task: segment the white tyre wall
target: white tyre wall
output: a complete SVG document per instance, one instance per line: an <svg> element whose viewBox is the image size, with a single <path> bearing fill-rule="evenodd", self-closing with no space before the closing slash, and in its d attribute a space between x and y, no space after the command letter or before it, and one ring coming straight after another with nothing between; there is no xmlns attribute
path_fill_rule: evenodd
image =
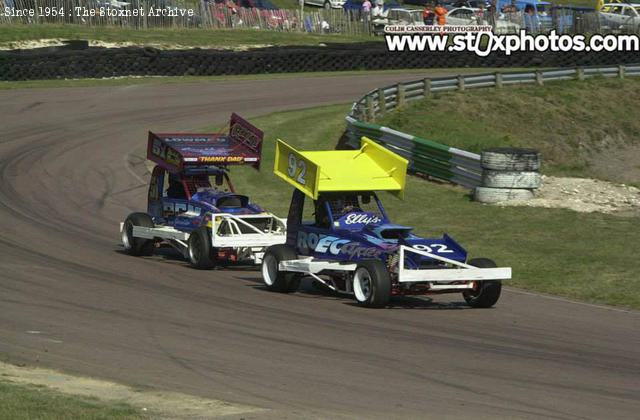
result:
<svg viewBox="0 0 640 420"><path fill-rule="evenodd" d="M482 184L484 187L497 188L506 188L517 189L521 188L528 189L535 189L540 187L541 179L539 172L520 172L504 171L484 170L482 176Z"/></svg>
<svg viewBox="0 0 640 420"><path fill-rule="evenodd" d="M484 169L504 171L537 171L540 167L540 153L531 149L519 149L497 148L482 151L481 156L481 165Z"/></svg>
<svg viewBox="0 0 640 420"><path fill-rule="evenodd" d="M474 195L474 200L483 203L495 203L513 200L528 200L534 198L534 194L531 190L525 189L494 188L481 187L476 187Z"/></svg>

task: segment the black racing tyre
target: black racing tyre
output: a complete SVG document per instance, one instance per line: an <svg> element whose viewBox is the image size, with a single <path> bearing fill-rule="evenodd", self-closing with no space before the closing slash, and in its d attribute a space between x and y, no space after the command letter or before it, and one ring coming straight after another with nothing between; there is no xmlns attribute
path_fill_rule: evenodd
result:
<svg viewBox="0 0 640 420"><path fill-rule="evenodd" d="M490 280L477 282L477 289L463 292L463 296L468 305L474 308L488 308L493 306L498 301L501 294L501 287L502 285L500 281L494 281ZM493 268L497 267L496 263L492 260L487 258L478 258L469 260L467 264L481 268Z"/></svg>
<svg viewBox="0 0 640 420"><path fill-rule="evenodd" d="M214 251L211 242L210 228L206 226L202 226L191 232L188 241L188 258L191 265L195 268L204 270L213 268L215 265Z"/></svg>
<svg viewBox="0 0 640 420"><path fill-rule="evenodd" d="M484 169L504 171L537 171L540 167L540 153L536 150L532 149L510 148L504 147L502 148L492 148L486 149L481 152L481 165Z"/></svg>
<svg viewBox="0 0 640 420"><path fill-rule="evenodd" d="M126 253L135 256L149 256L153 254L154 246L154 240L137 237L133 237L133 227L137 226L153 228L154 224L152 218L148 214L137 212L129 215L124 221L121 235L121 239Z"/></svg>
<svg viewBox="0 0 640 420"><path fill-rule="evenodd" d="M389 302L391 295L391 281L386 265L380 261L376 260L367 260L359 262L353 276L353 289L356 300L359 305L372 308L378 308L385 307Z"/></svg>
<svg viewBox="0 0 640 420"><path fill-rule="evenodd" d="M280 262L284 261L297 259L297 253L292 247L282 244L269 247L264 254L261 269L264 284L268 290L281 293L289 293L294 292L298 289L300 282L300 277L298 273L280 271L278 267Z"/></svg>

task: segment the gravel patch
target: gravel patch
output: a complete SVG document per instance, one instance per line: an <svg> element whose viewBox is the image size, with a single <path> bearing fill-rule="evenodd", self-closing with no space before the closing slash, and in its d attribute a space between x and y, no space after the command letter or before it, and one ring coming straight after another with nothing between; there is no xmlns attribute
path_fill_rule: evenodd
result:
<svg viewBox="0 0 640 420"><path fill-rule="evenodd" d="M535 198L528 200L509 201L499 203L500 206L521 206L551 208L563 208L586 213L597 212L609 214L640 215L640 189L632 186L612 183L595 179L542 176L542 185L536 192Z"/></svg>

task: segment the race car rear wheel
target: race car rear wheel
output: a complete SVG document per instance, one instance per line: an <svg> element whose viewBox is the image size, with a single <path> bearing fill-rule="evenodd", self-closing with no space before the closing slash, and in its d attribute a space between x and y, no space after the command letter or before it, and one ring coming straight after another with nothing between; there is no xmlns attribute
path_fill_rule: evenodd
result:
<svg viewBox="0 0 640 420"><path fill-rule="evenodd" d="M124 249L128 254L136 256L147 256L152 255L154 247L154 240L143 238L133 236L133 227L137 226L153 228L154 224L152 218L148 214L139 212L130 214L124 221L121 234L121 238Z"/></svg>
<svg viewBox="0 0 640 420"><path fill-rule="evenodd" d="M194 268L201 269L212 269L215 265L215 259L213 255L213 251L211 242L210 229L206 226L201 226L193 231L189 237L188 244L188 250L189 262Z"/></svg>
<svg viewBox="0 0 640 420"><path fill-rule="evenodd" d="M488 308L493 306L499 299L501 292L501 281L479 281L476 289L463 292L463 296L465 300L471 307L478 308ZM468 264L480 268L493 268L497 267L496 263L493 260L485 258L478 258L469 260Z"/></svg>
<svg viewBox="0 0 640 420"><path fill-rule="evenodd" d="M385 307L388 303L391 295L391 283L389 275L385 265L381 261L374 260L370 261L360 261L354 273L353 282L353 289L356 300L360 306L375 308Z"/></svg>
<svg viewBox="0 0 640 420"><path fill-rule="evenodd" d="M264 255L261 269L264 283L268 290L283 293L290 293L295 291L299 288L300 279L299 275L295 273L279 271L279 263L282 261L292 260L297 258L297 254L293 248L286 245L275 245L268 248Z"/></svg>

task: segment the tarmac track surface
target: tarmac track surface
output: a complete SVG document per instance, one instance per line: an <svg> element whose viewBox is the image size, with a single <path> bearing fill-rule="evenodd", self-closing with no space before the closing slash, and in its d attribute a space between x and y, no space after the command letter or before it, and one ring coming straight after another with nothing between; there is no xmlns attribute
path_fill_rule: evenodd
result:
<svg viewBox="0 0 640 420"><path fill-rule="evenodd" d="M461 297L447 294L432 301L404 300L385 310L367 310L355 306L349 301L310 290L284 296L263 290L256 271L222 270L203 272L190 269L184 262L161 257L135 258L120 253L117 226L129 212L145 209L147 180L126 164L133 150L143 147L147 130L188 130L226 121L231 110L250 117L273 111L349 101L373 87L421 76L405 74L211 82L195 84L52 89L0 90L0 358L13 362L26 362L140 386L149 386L262 407L269 410L250 417L495 418L637 418L640 407L640 314L595 307L511 291L506 291L495 309L474 311L460 304Z"/></svg>

